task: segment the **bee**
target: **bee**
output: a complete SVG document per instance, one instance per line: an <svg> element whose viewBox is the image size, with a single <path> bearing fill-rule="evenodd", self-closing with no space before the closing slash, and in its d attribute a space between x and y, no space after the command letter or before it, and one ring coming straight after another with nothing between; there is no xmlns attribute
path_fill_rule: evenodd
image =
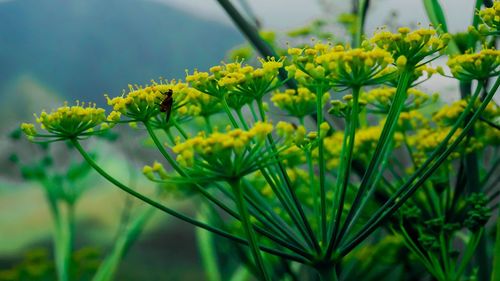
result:
<svg viewBox="0 0 500 281"><path fill-rule="evenodd" d="M173 104L174 100L173 99L173 91L174 90L170 89L165 93L165 97L160 104L160 112L165 112L166 116L166 123L168 123L170 118Z"/></svg>

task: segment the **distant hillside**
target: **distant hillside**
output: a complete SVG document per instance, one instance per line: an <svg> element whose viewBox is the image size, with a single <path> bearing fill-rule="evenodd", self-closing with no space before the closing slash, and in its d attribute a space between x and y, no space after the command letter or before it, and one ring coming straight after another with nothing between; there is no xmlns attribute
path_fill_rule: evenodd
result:
<svg viewBox="0 0 500 281"><path fill-rule="evenodd" d="M152 79L161 76L168 78L183 78L185 68L192 69L196 67L202 69L219 62L229 48L244 41L235 29L202 19L159 3L142 0L18 0L0 4L0 100L11 93L4 93L5 85L17 80L19 76L26 75L33 77L67 99L100 100L104 92L117 94L130 83L145 83Z"/></svg>

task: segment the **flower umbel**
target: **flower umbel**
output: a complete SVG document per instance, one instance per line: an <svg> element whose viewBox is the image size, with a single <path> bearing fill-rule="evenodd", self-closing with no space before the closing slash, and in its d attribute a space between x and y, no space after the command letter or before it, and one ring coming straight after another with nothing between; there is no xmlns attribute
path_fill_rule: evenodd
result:
<svg viewBox="0 0 500 281"><path fill-rule="evenodd" d="M196 136L178 144L173 147L173 152L177 154L177 160L181 165L190 169L190 175L193 177L199 177L230 178L239 177L257 170L269 153L264 145L266 136L273 130L272 124L259 122L247 131L239 129L230 130L225 133L215 132L207 136L202 132Z"/></svg>
<svg viewBox="0 0 500 281"><path fill-rule="evenodd" d="M377 33L371 38L371 42L381 48L391 53L397 63L398 67L403 67L407 65L415 66L426 57L435 53L443 53L450 39L450 34L445 34L436 36L436 31L430 28L426 29L424 28L413 31L406 27L398 28L398 33L394 33L383 30Z"/></svg>
<svg viewBox="0 0 500 281"><path fill-rule="evenodd" d="M110 128L107 124L103 124L106 119L105 110L101 108L97 108L95 104L85 106L85 103L81 103L77 102L77 105L69 106L65 103L65 105L49 113L42 111L39 117L35 115L37 123L39 123L41 128L50 134L38 134L34 124L26 123L21 124L21 128L26 135L30 138L47 138L51 141L70 139L97 134L103 130ZM97 126L101 126L100 130L95 130Z"/></svg>
<svg viewBox="0 0 500 281"><path fill-rule="evenodd" d="M451 58L447 63L454 77L460 80L468 81L476 79L479 80L483 80L500 74L500 50L490 49L482 49L479 53L458 55Z"/></svg>

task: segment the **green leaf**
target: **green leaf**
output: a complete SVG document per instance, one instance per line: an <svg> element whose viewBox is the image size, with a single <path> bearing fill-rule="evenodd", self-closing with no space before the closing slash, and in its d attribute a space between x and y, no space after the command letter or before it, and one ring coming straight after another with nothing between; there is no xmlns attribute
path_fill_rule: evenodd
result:
<svg viewBox="0 0 500 281"><path fill-rule="evenodd" d="M446 20L443 10L438 0L423 0L426 11L429 18L431 22L437 30L438 29L439 29L447 34L448 30Z"/></svg>

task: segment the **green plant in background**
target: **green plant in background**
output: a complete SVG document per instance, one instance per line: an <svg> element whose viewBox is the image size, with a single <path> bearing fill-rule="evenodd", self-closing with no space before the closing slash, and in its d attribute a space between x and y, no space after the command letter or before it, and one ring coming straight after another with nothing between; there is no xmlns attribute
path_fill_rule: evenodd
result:
<svg viewBox="0 0 500 281"><path fill-rule="evenodd" d="M424 1L431 19L438 28L400 29L395 33L381 28L373 37L364 39L363 28L369 1L359 1L352 43L322 43L288 48L286 57L276 57L277 52L259 37L257 30L242 17L229 1L218 1L266 59L261 59L258 67L238 61L215 66L204 72L196 70L187 75L184 82L177 80L154 82L149 85L132 87L121 96L106 99L113 110L108 114L93 105L65 105L50 113L43 112L37 119L41 129L25 122L20 126L29 139L36 142L69 141L93 169L122 190L158 209L203 229L228 239L238 253L242 262L258 279L267 280L307 278L312 267L323 280L350 279L358 275L351 269L360 263L362 269L378 263L362 256L388 249L395 251L390 256L396 258L404 245L413 254L412 258L397 260L405 270L417 261L437 280L462 280L467 276L480 278L489 271L479 266L477 274L469 268L475 251L479 246L499 190L490 180L499 163L496 154L490 158L488 153L497 149L499 138L497 121L499 108L492 100L500 85L500 52L491 47L498 30L499 1L477 13L476 27L483 20L478 32L470 31L471 52L459 54L456 39L447 33L438 1ZM203 198L203 211L195 218L183 214L119 181L103 169L81 144L83 140L106 133L121 123L130 123L146 133L160 153L161 160L142 169L146 177L170 190L182 188ZM431 63L448 52L453 54L447 61L454 78L461 81L462 89L474 85L474 90L457 103L437 108L437 95L430 96L415 88L433 75L444 74L444 69L431 67ZM214 250L202 243L202 251L209 276L214 280L225 274L218 271ZM380 227L396 234L377 239L368 239ZM287 117L275 125L273 111L284 110ZM378 266L365 278L380 278ZM479 38L483 45L476 44L473 38ZM265 102L269 99L277 108L272 107ZM455 247L457 240L464 246ZM173 103L164 106L169 98ZM460 168L453 174L456 164Z"/></svg>
<svg viewBox="0 0 500 281"><path fill-rule="evenodd" d="M77 216L76 208L79 201L90 186L87 181L92 168L88 163L71 161L65 165L54 163L55 151L50 145L51 141L39 143L41 155L39 160L33 158L33 154L28 162L23 161L24 156L15 154L11 155L11 161L19 167L23 179L38 182L43 189L54 224L53 233L54 252L53 263L46 250L36 250L27 254L25 260L13 270L1 271L0 280L16 280L53 279L56 275L58 280L112 280L120 262L130 247L137 239L146 223L153 216L154 208L147 206L128 221L121 221L121 230L109 254L103 258L98 252L89 248L76 249L75 237L78 233L76 220ZM48 125L47 130L55 132L60 129L67 133L66 129L79 131L84 130L86 125L82 123L79 128L70 128L62 129L66 125L54 123ZM114 140L117 136L113 134L102 134L101 136L109 140ZM18 140L22 131L14 131L11 135L14 140ZM39 119L41 121L51 119L43 112ZM93 110L94 114L100 115L99 110ZM65 116L71 118L66 111ZM70 154L73 151L66 151Z"/></svg>

